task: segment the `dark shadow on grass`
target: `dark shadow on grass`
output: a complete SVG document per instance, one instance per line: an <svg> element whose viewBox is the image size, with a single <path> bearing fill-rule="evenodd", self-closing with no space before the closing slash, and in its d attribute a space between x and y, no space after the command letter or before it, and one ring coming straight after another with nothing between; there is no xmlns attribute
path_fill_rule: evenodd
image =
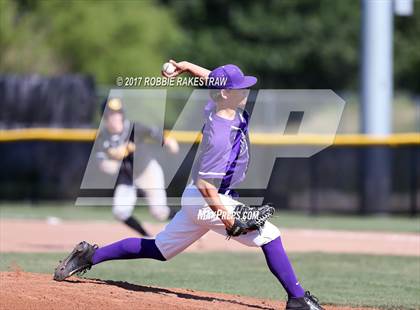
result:
<svg viewBox="0 0 420 310"><path fill-rule="evenodd" d="M181 293L174 291L170 289L154 287L144 286L121 281L105 280L86 278L86 280L92 280L96 282L94 283L105 285L110 285L119 287L130 291L141 292L147 292L157 294L171 294L175 295L180 298L191 300L195 300L212 302L213 301L224 302L257 309L270 310L274 308L261 306L260 305L250 304L233 300L207 296L202 296L186 293ZM79 283L84 283L81 281L73 281Z"/></svg>

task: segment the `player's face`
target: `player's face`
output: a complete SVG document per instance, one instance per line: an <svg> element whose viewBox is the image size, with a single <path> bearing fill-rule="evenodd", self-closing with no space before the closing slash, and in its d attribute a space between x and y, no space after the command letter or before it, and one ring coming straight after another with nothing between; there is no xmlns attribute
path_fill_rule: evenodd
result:
<svg viewBox="0 0 420 310"><path fill-rule="evenodd" d="M113 134L118 134L122 132L124 128L124 121L123 114L121 113L112 113L108 115L106 119L106 127L109 132Z"/></svg>
<svg viewBox="0 0 420 310"><path fill-rule="evenodd" d="M239 89L237 90L227 90L226 92L227 100L229 103L229 105L236 108L237 107L244 108L246 104L247 100L250 90L248 89Z"/></svg>

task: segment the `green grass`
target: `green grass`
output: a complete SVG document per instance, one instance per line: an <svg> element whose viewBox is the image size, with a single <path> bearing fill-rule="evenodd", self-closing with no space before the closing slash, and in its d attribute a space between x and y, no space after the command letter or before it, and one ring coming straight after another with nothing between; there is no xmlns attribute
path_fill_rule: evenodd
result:
<svg viewBox="0 0 420 310"><path fill-rule="evenodd" d="M60 202L56 203L46 202L48 203L36 204L33 205L20 203L0 204L0 218L21 219L44 219L51 216L57 217L66 220L96 220L115 221L111 211L111 207L74 206L73 204ZM137 207L135 210L135 215L144 220L150 222L159 222L151 216L146 207Z"/></svg>
<svg viewBox="0 0 420 310"><path fill-rule="evenodd" d="M329 229L336 230L348 230L371 231L411 232L415 232L420 233L420 218L418 217L412 218L400 216L382 216L378 215L374 216L337 215L326 215L312 216L291 212L277 212L272 220L278 227L293 228Z"/></svg>
<svg viewBox="0 0 420 310"><path fill-rule="evenodd" d="M413 309L420 308L420 262L418 257L395 257L362 255L306 253L308 254L294 254L290 256L301 282L305 288L310 290L325 303L342 305ZM195 253L184 253L167 262L140 260L106 262L95 267L87 273L85 277L124 281L132 283L165 287L178 287L275 299L285 299L285 294L266 266L263 255L258 253L216 253L203 254ZM11 265L20 265L25 271L47 273L52 273L53 269L63 254L10 254L0 254L0 270L8 270Z"/></svg>
<svg viewBox="0 0 420 310"><path fill-rule="evenodd" d="M349 230L375 231L415 232L420 233L420 217L413 218L398 216L369 216L331 215L309 216L301 213L280 211L275 214L272 222L281 228L299 228ZM113 221L113 218L110 207L88 207L78 206L76 207L69 203L65 204L61 203L44 203L34 206L22 204L0 204L0 218L15 218L44 219L49 216L53 216L68 220L100 220ZM149 213L146 207L137 207L134 214L144 221L153 222L157 222Z"/></svg>

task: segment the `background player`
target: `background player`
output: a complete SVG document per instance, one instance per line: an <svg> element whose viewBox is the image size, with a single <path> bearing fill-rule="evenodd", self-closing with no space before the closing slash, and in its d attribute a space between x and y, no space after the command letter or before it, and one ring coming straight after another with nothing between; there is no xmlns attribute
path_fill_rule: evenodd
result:
<svg viewBox="0 0 420 310"><path fill-rule="evenodd" d="M142 190L148 203L150 213L158 220L163 221L174 216L175 211L168 207L164 181L164 175L162 169L157 160L152 157L149 151L150 147L146 145L145 140L149 139L160 142L162 137L162 132L155 128L150 128L138 123L132 124L125 116L122 101L118 98L112 98L104 103L104 126L100 130L98 138L100 148L96 154L100 170L109 175L118 174L116 185L114 192L112 211L115 217L142 235L150 236L137 219L132 215L137 198L137 188ZM177 141L172 138L164 138L164 144L171 153L177 153L179 149ZM133 170L134 152L136 152L136 171L140 173L133 177ZM134 134L133 125L135 126L136 144L134 144Z"/></svg>
<svg viewBox="0 0 420 310"><path fill-rule="evenodd" d="M256 77L245 76L236 65L226 65L211 71L187 62L178 63L171 61L177 68L171 77L187 71L201 78L217 78L226 79L225 85L212 85L211 96L212 100L207 107L203 137L192 172L192 182L185 190L182 197L182 208L165 228L155 239L130 238L99 248L82 241L56 269L54 278L61 281L76 272L83 271L94 265L108 260L142 258L149 258L162 261L168 260L180 253L210 230L226 236L237 223L231 216L223 218L215 216L202 219L198 217L198 213L208 213L203 211L210 210L224 214L231 214L236 206L242 204L231 197L231 189L245 178L249 160L248 115L243 109L249 93L247 89L256 83ZM279 281L288 294L286 309L322 309L316 298L302 288L297 279L281 242L279 230L268 221L259 231L255 230L231 238L247 246L261 247L270 270Z"/></svg>

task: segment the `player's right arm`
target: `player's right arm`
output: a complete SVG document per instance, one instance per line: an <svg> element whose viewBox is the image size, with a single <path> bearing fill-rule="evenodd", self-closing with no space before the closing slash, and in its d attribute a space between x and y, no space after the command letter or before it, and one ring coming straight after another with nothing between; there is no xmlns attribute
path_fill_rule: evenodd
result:
<svg viewBox="0 0 420 310"><path fill-rule="evenodd" d="M170 78L171 77L175 77L185 72L188 72L193 75L204 79L207 79L211 71L207 69L192 63L185 61L177 62L173 60L168 61L176 67L176 68L175 72L171 74L167 74L166 72L162 71L162 74L166 77Z"/></svg>
<svg viewBox="0 0 420 310"><path fill-rule="evenodd" d="M233 226L234 220L232 216L230 216L228 211L222 202L219 196L217 187L207 180L200 178L198 178L195 183L198 189L209 206L217 214L223 214L228 216L219 216L224 225L229 229Z"/></svg>

